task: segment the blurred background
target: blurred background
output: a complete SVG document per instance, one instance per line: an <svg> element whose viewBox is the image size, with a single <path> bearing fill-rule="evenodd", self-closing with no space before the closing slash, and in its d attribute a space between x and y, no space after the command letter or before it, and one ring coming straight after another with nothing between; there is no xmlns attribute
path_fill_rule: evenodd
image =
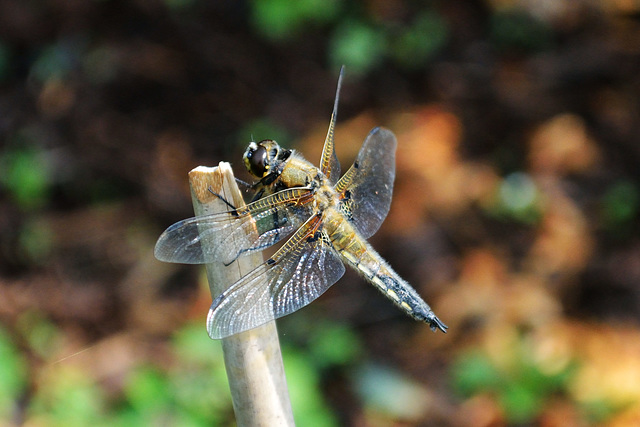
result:
<svg viewBox="0 0 640 427"><path fill-rule="evenodd" d="M0 425L57 426L114 425L235 425L219 343L207 337L204 321L211 299L201 267L161 264L151 254L156 238L171 223L193 216L186 175L193 167L231 161L239 178L248 179L240 159L248 141L272 138L299 150L316 165L330 116L339 67L347 64L335 141L345 171L371 128L382 124L398 136L396 185L390 215L370 242L414 286L450 328L446 336L410 319L352 272L310 306L278 322L296 423L309 426L540 426L640 425L640 173L640 2L631 0L337 1L78 0L0 1Z"/></svg>

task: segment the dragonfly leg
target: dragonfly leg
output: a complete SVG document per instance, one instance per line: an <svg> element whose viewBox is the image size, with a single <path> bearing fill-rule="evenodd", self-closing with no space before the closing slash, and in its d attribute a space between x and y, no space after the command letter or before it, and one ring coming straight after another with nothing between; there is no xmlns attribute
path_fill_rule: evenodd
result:
<svg viewBox="0 0 640 427"><path fill-rule="evenodd" d="M253 192L255 194L251 200L253 202L261 198L264 194L264 190L261 186L261 182L260 181L256 183L252 184L240 179L235 177L236 182L242 189L245 193L249 193Z"/></svg>
<svg viewBox="0 0 640 427"><path fill-rule="evenodd" d="M238 184L240 188L241 186L243 191L248 192L252 190L254 186L254 185L247 182L236 177L235 176L235 180L237 184Z"/></svg>
<svg viewBox="0 0 640 427"><path fill-rule="evenodd" d="M211 186L209 186L208 189L209 192L218 198L222 201L234 211L236 211L236 207L223 197L222 195L215 192L213 190Z"/></svg>

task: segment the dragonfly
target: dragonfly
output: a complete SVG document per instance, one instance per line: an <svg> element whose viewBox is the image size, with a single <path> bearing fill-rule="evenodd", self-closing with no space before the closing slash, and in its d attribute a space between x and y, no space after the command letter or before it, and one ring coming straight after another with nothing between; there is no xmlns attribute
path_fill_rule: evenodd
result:
<svg viewBox="0 0 640 427"><path fill-rule="evenodd" d="M223 200L230 208L228 212L216 213L183 220L172 225L161 234L155 247L155 257L161 261L190 264L221 263L228 265L246 255L263 251L279 242L285 241L268 259L214 297L206 322L208 334L212 339L219 339L245 331L294 312L314 301L344 275L346 264L353 268L407 314L417 320L426 322L432 330L446 332L447 328L413 287L396 273L366 240L376 232L389 212L395 176L396 137L390 130L380 127L374 128L367 136L354 162L344 175L340 176L340 166L334 148L334 133L343 74L341 68L328 132L325 139L319 168L307 161L297 151L283 148L274 140L251 142L243 155L243 162L249 173L258 180L251 186L256 195L249 204L238 208ZM206 239L223 243L205 246Z"/></svg>

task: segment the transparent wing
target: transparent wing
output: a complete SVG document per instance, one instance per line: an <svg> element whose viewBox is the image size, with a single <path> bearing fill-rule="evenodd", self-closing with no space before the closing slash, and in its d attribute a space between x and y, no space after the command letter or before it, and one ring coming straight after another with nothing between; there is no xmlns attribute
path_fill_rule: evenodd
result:
<svg viewBox="0 0 640 427"><path fill-rule="evenodd" d="M318 231L321 225L317 216L314 216L290 238L274 256L232 285L225 291L213 300L207 319L207 329L211 338L218 339L254 328L276 318L289 314L308 304L320 296L344 274L345 268L337 253L330 243L325 233Z"/></svg>
<svg viewBox="0 0 640 427"><path fill-rule="evenodd" d="M340 195L340 210L346 216L365 239L374 234L378 229L388 213L391 202L395 175L395 154L397 143L395 136L390 130L378 127L373 129L366 138L354 163L336 185L336 190Z"/></svg>
<svg viewBox="0 0 640 427"><path fill-rule="evenodd" d="M313 214L312 194L307 188L292 188L273 194L233 211L225 212L183 220L170 226L159 238L155 247L155 255L160 261L191 264L200 264L212 262L222 262L228 265L240 256L265 249L291 234ZM208 245L201 245L204 240Z"/></svg>
<svg viewBox="0 0 640 427"><path fill-rule="evenodd" d="M334 104L329 127L323 148L320 164L320 168L331 184L335 184L340 176L341 170L339 161L335 152L334 137L335 124L337 119L339 96L341 88L344 71L344 65L340 71Z"/></svg>

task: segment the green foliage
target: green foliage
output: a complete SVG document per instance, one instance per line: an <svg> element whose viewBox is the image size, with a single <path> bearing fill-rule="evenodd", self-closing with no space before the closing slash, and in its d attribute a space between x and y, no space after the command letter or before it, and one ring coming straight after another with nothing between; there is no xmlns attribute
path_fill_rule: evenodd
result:
<svg viewBox="0 0 640 427"><path fill-rule="evenodd" d="M48 174L47 165L43 152L35 147L25 144L26 131L15 136L9 141L12 145L0 154L0 181L7 189L11 196L20 207L26 210L35 209L45 204L49 191Z"/></svg>
<svg viewBox="0 0 640 427"><path fill-rule="evenodd" d="M364 74L381 62L388 48L388 42L385 34L372 26L358 21L346 21L336 28L331 41L330 48L331 62L333 67L337 68L344 63L351 74L356 75Z"/></svg>
<svg viewBox="0 0 640 427"><path fill-rule="evenodd" d="M301 0L293 2L286 0L253 0L252 5L252 17L251 21L256 30L266 38L276 41L282 41L290 38L300 33L305 26L311 24L319 24L331 21L339 12L341 3L337 0Z"/></svg>
<svg viewBox="0 0 640 427"><path fill-rule="evenodd" d="M17 323L17 330L22 336L28 345L31 351L43 359L47 359L48 355L56 351L60 342L60 332L50 320L46 318L37 310L28 310L21 314Z"/></svg>
<svg viewBox="0 0 640 427"><path fill-rule="evenodd" d="M26 260L31 264L44 264L52 250L53 244L53 237L51 228L46 221L34 219L27 220L20 230L18 241L19 252L19 256Z"/></svg>
<svg viewBox="0 0 640 427"><path fill-rule="evenodd" d="M632 220L637 217L640 206L640 194L636 185L629 181L620 181L611 186L606 192L602 198L601 203L602 216L606 227L612 230L624 232Z"/></svg>
<svg viewBox="0 0 640 427"><path fill-rule="evenodd" d="M568 391L569 383L576 370L576 365L571 363L556 372L547 372L533 359L524 342L520 340L517 347L513 349L513 354L504 356L512 362L499 364L486 353L476 350L461 354L453 363L450 370L453 386L457 393L467 398L477 394L488 393L494 396L504 411L509 423L527 423L532 421L542 410L548 399L555 394L561 394Z"/></svg>
<svg viewBox="0 0 640 427"><path fill-rule="evenodd" d="M362 358L362 344L359 338L351 329L340 323L325 319L319 319L309 315L309 311L304 310L293 316L283 319L279 324L279 328L286 339L282 339L285 370L295 418L298 425L337 425L337 421L325 401L321 389L321 378L326 378L325 373L347 366L351 367ZM290 343L300 343L293 347Z"/></svg>
<svg viewBox="0 0 640 427"><path fill-rule="evenodd" d="M224 396L228 394L227 390L219 388L211 381L211 377L207 371L192 372L179 370L165 372L156 367L150 366L142 366L131 375L125 390L126 404L116 414L116 418L124 425L164 425L197 426L220 425L224 415L228 415L230 411L230 402L228 398L223 406L219 406L211 396Z"/></svg>
<svg viewBox="0 0 640 427"><path fill-rule="evenodd" d="M330 46L330 59L334 69L345 63L350 74L362 75L367 73L388 58L406 69L415 69L425 66L430 59L443 47L448 37L448 28L444 20L436 13L428 9L419 14L414 20L407 25L400 25L392 23L381 25L373 25L362 19L346 19L339 23L334 30Z"/></svg>
<svg viewBox="0 0 640 427"><path fill-rule="evenodd" d="M27 366L11 339L4 329L0 328L0 378L3 378L0 382L0 419L10 419L19 399L26 388L27 376Z"/></svg>
<svg viewBox="0 0 640 427"><path fill-rule="evenodd" d="M616 406L609 402L601 400L596 400L594 401L584 402L581 406L582 411L586 414L587 418L592 425L599 425L603 424L611 417L619 411L625 409Z"/></svg>
<svg viewBox="0 0 640 427"><path fill-rule="evenodd" d="M518 9L499 11L491 16L491 30L490 38L494 46L501 50L505 50L524 53L540 51L549 48L552 43L552 28L545 22L537 19L529 13Z"/></svg>
<svg viewBox="0 0 640 427"><path fill-rule="evenodd" d="M163 412L167 411L172 405L172 398L169 380L158 370L152 367L141 367L131 375L125 389L125 396L130 407L140 414L146 414L145 418L149 418L162 417Z"/></svg>
<svg viewBox="0 0 640 427"><path fill-rule="evenodd" d="M458 357L451 369L451 373L455 390L461 395L465 397L469 397L481 390L486 389L494 389L498 387L501 381L501 374L497 368L485 354L478 352L469 352Z"/></svg>
<svg viewBox="0 0 640 427"><path fill-rule="evenodd" d="M220 343L209 339L202 325L198 323L185 326L175 333L169 348L175 359L169 367L162 367L149 363L142 363L127 374L122 394L116 399L108 398L101 386L92 376L72 366L53 365L41 379L36 392L28 406L27 417L44 425L82 426L87 425L108 426L153 425L208 426L233 425L233 411ZM337 426L338 421L324 399L321 386L324 371L353 362L360 352L361 346L356 336L343 326L329 322L326 329L318 325L317 334L309 335L309 348L305 350L284 346L283 355L289 390L296 420L300 425ZM0 374L3 380L0 386L0 417L6 417L26 386L26 366L4 332L0 331ZM30 346L39 354L48 347L55 348L55 341L59 334L51 324L36 314L23 315L18 329L24 333ZM41 357L46 358L50 353L43 352Z"/></svg>
<svg viewBox="0 0 640 427"><path fill-rule="evenodd" d="M34 398L28 411L29 416L40 420L44 425L75 426L85 426L95 424L100 425L105 413L105 397L100 389L85 372L72 368L59 368L49 379L45 387L41 387Z"/></svg>
<svg viewBox="0 0 640 427"><path fill-rule="evenodd" d="M505 411L507 418L511 423L525 423L533 420L543 407L544 399L547 397L538 393L532 388L529 388L527 384L513 383L507 383L499 395L500 404Z"/></svg>
<svg viewBox="0 0 640 427"><path fill-rule="evenodd" d="M391 45L390 54L397 63L408 69L415 69L424 66L444 45L448 39L449 30L447 25L443 18L435 12L427 9L419 14L412 24L402 28L398 35L392 40Z"/></svg>
<svg viewBox="0 0 640 427"><path fill-rule="evenodd" d="M302 353L289 349L285 349L283 356L289 392L291 399L294 415L297 424L302 425L311 425L321 427L326 427L337 426L338 422L326 404L320 389L320 374L316 366L314 366L313 361Z"/></svg>
<svg viewBox="0 0 640 427"><path fill-rule="evenodd" d="M317 365L317 369L321 369L352 364L362 355L362 346L358 337L354 334L352 330L341 324L326 321L309 336L309 353Z"/></svg>
<svg viewBox="0 0 640 427"><path fill-rule="evenodd" d="M232 414L228 383L220 344L210 340L201 324L187 325L175 334L173 346L174 352L181 362L169 373L172 383L177 403L189 413L194 420L201 416L207 423L219 423Z"/></svg>
<svg viewBox="0 0 640 427"><path fill-rule="evenodd" d="M386 60L390 60L407 69L416 69L426 64L445 44L448 39L449 30L445 20L432 8L426 7L407 23L393 22L372 19L364 8L354 7L342 10L340 1L305 0L294 2L283 0L253 0L251 9L253 25L257 32L269 40L279 42L302 36L305 32L309 32L321 25L326 25L329 29L330 42L328 55L332 68L337 69L342 65L346 65L350 75L364 75Z"/></svg>
<svg viewBox="0 0 640 427"><path fill-rule="evenodd" d="M125 425L154 425L163 424L187 426L198 426L221 425L232 418L232 409L227 380L220 345L208 339L202 325L187 325L175 334L172 347L177 360L174 366L166 371L151 365L141 366L131 375L125 389L125 401L115 416Z"/></svg>

